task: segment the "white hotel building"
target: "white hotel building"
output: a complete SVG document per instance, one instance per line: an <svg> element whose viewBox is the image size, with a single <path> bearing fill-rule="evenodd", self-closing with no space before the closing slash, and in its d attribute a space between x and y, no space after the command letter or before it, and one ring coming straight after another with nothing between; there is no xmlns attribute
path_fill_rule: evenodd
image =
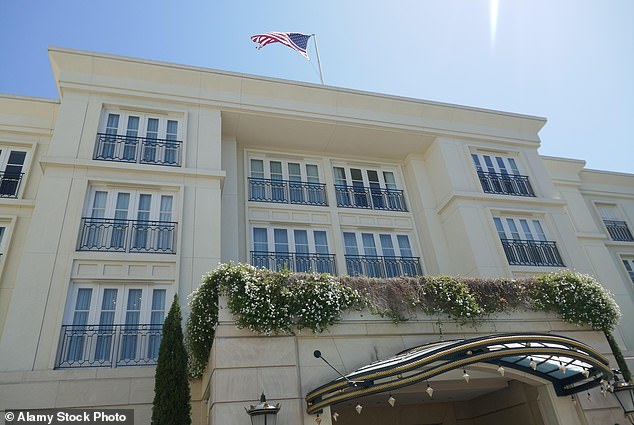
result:
<svg viewBox="0 0 634 425"><path fill-rule="evenodd" d="M0 410L75 407L134 408L136 424L150 423L154 369L163 320L175 293L184 301L200 281L200 276L221 262L236 261L266 267L380 277L417 274L520 278L566 268L593 275L613 293L624 315L615 335L630 365L634 366L634 175L585 169L583 161L538 155L544 118L186 66L51 47L49 54L60 98L52 100L0 94ZM312 353L317 349L344 374L432 341L535 332L579 340L616 365L603 333L564 323L552 314L523 312L495 317L473 328L431 317L399 324L365 313L352 313L324 334L268 337L237 329L224 308L205 377L192 383L193 424L227 425L250 423L242 407L255 403L261 392L281 404L278 425L315 424L304 397L338 376ZM503 377L484 363L470 368L471 383L464 384L461 367L436 379L434 399L428 398L423 382L397 391L395 408L385 403L388 393L323 406L321 424L350 424L393 423L403 425L512 423L533 425L626 423L614 396L601 397L597 388L571 396L558 394L553 382L530 373L510 370ZM353 411L358 402L365 406L362 416Z"/></svg>

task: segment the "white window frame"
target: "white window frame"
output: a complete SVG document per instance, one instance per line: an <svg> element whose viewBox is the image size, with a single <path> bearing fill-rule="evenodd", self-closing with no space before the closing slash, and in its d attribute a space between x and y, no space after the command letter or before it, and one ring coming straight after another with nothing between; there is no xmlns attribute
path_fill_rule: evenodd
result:
<svg viewBox="0 0 634 425"><path fill-rule="evenodd" d="M368 231L357 229L342 229L343 258L345 258L346 270L349 275L366 275L370 277L395 277L401 274L410 275L422 273L424 269L417 252L416 248L412 242L414 239L413 235L407 232L381 231ZM409 256L399 242L399 237L406 237L409 251ZM355 253L350 249L352 245L347 243L347 235L353 235ZM388 236L391 244L390 248L393 252L391 256L382 236ZM364 235L371 235L373 246L365 245Z"/></svg>
<svg viewBox="0 0 634 425"><path fill-rule="evenodd" d="M111 108L103 108L97 131L102 134L111 134L117 138L100 137L94 153L96 159L120 161L134 163L143 163L157 165L182 166L184 155L184 115L170 112L156 112ZM130 117L138 117L138 126L127 140ZM156 134L149 135L149 119L157 120ZM168 142L168 124L171 120L176 123L176 133L171 135ZM108 127L110 115L118 115L117 127ZM137 137L157 141L153 143L145 142L139 143Z"/></svg>
<svg viewBox="0 0 634 425"><path fill-rule="evenodd" d="M246 166L248 177L245 181L249 201L327 206L325 187L322 170L319 161L308 158L291 158L257 153L248 155L246 159ZM298 175L295 169L292 175L290 168L292 164L300 170ZM277 170L272 169L273 162L277 164ZM255 163L259 164L260 169L256 170Z"/></svg>
<svg viewBox="0 0 634 425"><path fill-rule="evenodd" d="M0 222L0 255L4 255L4 251L5 241L7 238L8 229L6 225L4 223ZM0 260L2 259L1 257Z"/></svg>
<svg viewBox="0 0 634 425"><path fill-rule="evenodd" d="M250 260L254 266L279 270L286 269L301 272L336 273L335 257L332 251L332 238L328 229L315 227L294 227L270 225L263 225L253 224L250 229L250 233L252 253ZM267 250L256 249L255 229L265 229L267 237ZM308 252L298 251L295 236L295 231L307 232ZM277 250L275 235L276 230L284 231L286 236L286 250ZM315 237L315 232L323 232L326 237L326 252L318 252Z"/></svg>
<svg viewBox="0 0 634 425"><path fill-rule="evenodd" d="M335 192L336 204L341 207L380 210L402 211L406 212L408 203L405 198L405 193L398 168L386 166L360 165L338 162L333 162L331 169ZM370 180L370 172L376 173L376 180ZM386 174L391 175L391 182L386 178ZM353 169L359 176L353 178ZM344 171L342 177L340 170Z"/></svg>
<svg viewBox="0 0 634 425"><path fill-rule="evenodd" d="M634 284L634 256L623 255L619 258L621 258L621 263L623 266L625 270L626 274L629 278L632 284Z"/></svg>
<svg viewBox="0 0 634 425"><path fill-rule="evenodd" d="M625 221L625 220L618 204L614 203L604 202L594 202L595 209L596 209L598 214L602 221L604 220Z"/></svg>
<svg viewBox="0 0 634 425"><path fill-rule="evenodd" d="M168 222L174 222L178 221L175 216L177 197L176 191L168 191L148 190L136 188L119 188L100 186L91 186L84 210L84 217L92 217L95 201L95 197L98 192L107 192L107 198L103 218L114 219L117 203L118 195L128 193L130 196L128 204L126 220L137 220L141 195L151 195L150 215L148 221L160 221L161 209L161 200L163 196L172 196L171 218Z"/></svg>
<svg viewBox="0 0 634 425"><path fill-rule="evenodd" d="M83 251L107 251L130 252L167 253L173 254L176 252L177 228L173 223L179 223L176 215L177 191L163 190L149 190L142 188L105 186L97 184L90 186L87 192L82 219L82 226L79 233L78 250ZM121 208L117 210L117 203L121 194L129 195L127 208ZM150 196L149 209L140 210L141 199L145 200ZM100 194L100 203L96 204L97 194ZM102 192L105 194L105 203L103 200ZM166 199L171 199L171 206ZM167 205L170 209L162 210Z"/></svg>
<svg viewBox="0 0 634 425"><path fill-rule="evenodd" d="M471 157L472 163L476 170L486 173L491 173L491 172L504 175L520 176L524 176L527 174L522 172L522 169L519 164L520 160L516 157L508 154L500 153L474 151L476 152L471 152ZM480 164L476 163L475 157L477 157Z"/></svg>
<svg viewBox="0 0 634 425"><path fill-rule="evenodd" d="M353 181L352 176L352 170L360 170L363 184L364 187L371 187L368 172L372 171L377 173L378 181L380 189L387 190L387 189L398 190L402 190L403 185L401 184L398 173L396 168L388 167L358 166L336 162L332 164L333 179L336 185L339 185L337 175L335 171L336 168L340 168L344 169L346 186L353 186L358 180ZM391 173L394 179L393 187L388 187L388 182L386 181L384 173Z"/></svg>
<svg viewBox="0 0 634 425"><path fill-rule="evenodd" d="M22 176L18 189L13 197L19 198L25 184L25 178L27 174L27 169L30 159L30 149L26 147L20 147L4 145L0 145L0 172L3 173L6 171L6 167L10 164L8 162L12 152L21 152L25 154L23 163L21 164L21 168L20 172Z"/></svg>
<svg viewBox="0 0 634 425"><path fill-rule="evenodd" d="M156 289L165 291L165 296L160 326L164 323L174 295L174 285L162 284L126 282L102 282L72 282L69 288L63 320L63 325L72 325L64 334L65 353L61 353L59 361L72 363L88 361L90 365L98 366L105 361L114 366L119 362L136 364L137 360L158 359L158 350L161 337L157 329L151 326L137 327L144 325L160 325L151 322L153 297ZM85 323L74 323L78 293L83 289L91 289L90 302L87 310L88 314ZM101 317L105 290L116 290L114 318L106 323L101 323ZM128 302L131 290L141 290L141 304L138 310L128 310ZM138 321L127 323L127 313L139 311ZM146 340L140 344L137 339L139 330L143 330ZM118 341L112 340L116 336Z"/></svg>
<svg viewBox="0 0 634 425"><path fill-rule="evenodd" d="M16 217L8 216L0 216L0 228L3 229L0 233L0 255L0 274L0 278L2 277L2 273L10 245L11 240L15 222L16 222Z"/></svg>
<svg viewBox="0 0 634 425"><path fill-rule="evenodd" d="M174 294L174 290L173 285L167 284L127 282L102 282L98 283L90 282L73 282L70 287L63 322L66 325L72 325L75 311L76 300L80 289L92 289L92 293L91 298L87 325L99 325L103 297L105 289L117 289L117 295L115 315L113 324L125 324L125 316L127 305L127 296L130 289L142 289L141 316L139 320L139 324L146 324L150 323L152 296L154 289L162 289L166 290L166 296L164 310L164 319L169 311Z"/></svg>
<svg viewBox="0 0 634 425"><path fill-rule="evenodd" d="M549 237L540 219L536 217L524 216L520 217L501 214L495 214L493 218L495 229L500 239L505 239L523 241L528 241L532 240L537 241L552 241ZM498 229L498 225L496 219L500 221L502 228ZM502 238L500 234L503 229L506 238ZM515 237L516 233L519 237Z"/></svg>
<svg viewBox="0 0 634 425"><path fill-rule="evenodd" d="M311 254L317 253L315 242L314 232L325 232L328 246L328 254L332 254L332 239L327 228L323 228L278 226L269 224L264 225L252 224L250 233L251 241L250 245L252 251L255 251L255 229L266 229L267 233L267 252L274 253L276 252L275 245L275 230L277 229L286 231L288 242L288 253L296 253L295 230L302 231L306 231L308 240L309 252Z"/></svg>
<svg viewBox="0 0 634 425"><path fill-rule="evenodd" d="M301 183L308 183L308 175L307 166L316 166L319 180L311 183L319 183L323 184L323 175L320 164L316 161L312 161L304 159L293 159L269 157L261 155L250 155L247 162L248 170L248 176L251 178L255 178L272 179L271 162L278 162L281 164L282 180L286 181L290 181L290 177L289 164L298 164L300 169ZM263 176L258 177L254 176L253 161L262 161L263 167Z"/></svg>
<svg viewBox="0 0 634 425"><path fill-rule="evenodd" d="M167 121L177 121L177 126L176 141L183 141L183 133L184 121L181 114L165 113L157 113L110 108L107 108L103 110L99 125L99 133L106 133L109 116L111 114L119 115L117 130L117 135L127 135L129 117L139 117L139 126L137 130L137 137L147 137L148 119L158 119L158 130L157 139L166 139L167 133Z"/></svg>
<svg viewBox="0 0 634 425"><path fill-rule="evenodd" d="M551 231L553 228L547 220L548 216L527 211L499 211L492 211L492 228L500 240L500 249L503 254L500 258L506 258L510 267L565 267L565 253L557 242L556 238Z"/></svg>
<svg viewBox="0 0 634 425"><path fill-rule="evenodd" d="M593 201L594 206L602 225L605 229L610 239L614 241L630 243L632 242L626 234L629 230L630 235L634 233L634 229L630 225L630 223L623 211L620 204L607 201ZM609 227L610 225L605 221L618 222L622 222L624 226L627 230L622 230L621 235L613 235L613 233ZM616 225L612 222L611 225Z"/></svg>
<svg viewBox="0 0 634 425"><path fill-rule="evenodd" d="M344 248L344 255L357 255L366 256L371 254L366 253L366 247L363 240L363 234L368 234L372 235L376 252L375 256L384 257L405 257L412 258L419 257L416 252L412 243L413 238L411 234L404 232L388 232L374 231L352 230L342 229L342 240ZM352 232L355 236L356 246L358 253L356 254L348 254L344 234ZM408 241L411 255L403 255L403 250L398 241L398 236L406 236ZM384 247L381 235L389 236L392 243L392 247L395 255L385 255L386 253L387 246Z"/></svg>

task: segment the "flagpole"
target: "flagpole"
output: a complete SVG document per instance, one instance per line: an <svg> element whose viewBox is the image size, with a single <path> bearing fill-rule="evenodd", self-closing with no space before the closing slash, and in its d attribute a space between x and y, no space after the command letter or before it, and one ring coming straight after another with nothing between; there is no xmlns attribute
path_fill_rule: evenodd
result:
<svg viewBox="0 0 634 425"><path fill-rule="evenodd" d="M317 58L318 62L319 72L321 83L323 85L325 85L323 77L323 74L320 59L319 53L316 40L316 36L317 35L313 34L312 35L314 42Z"/></svg>

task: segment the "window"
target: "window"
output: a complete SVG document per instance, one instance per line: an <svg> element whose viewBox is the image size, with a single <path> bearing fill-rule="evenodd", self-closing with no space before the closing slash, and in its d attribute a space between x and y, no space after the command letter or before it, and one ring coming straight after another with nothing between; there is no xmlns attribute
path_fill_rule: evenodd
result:
<svg viewBox="0 0 634 425"><path fill-rule="evenodd" d="M336 274L334 255L330 255L327 232L323 230L292 228L277 228L253 227L253 250L251 254L252 265L273 270L288 270L298 272L312 272Z"/></svg>
<svg viewBox="0 0 634 425"><path fill-rule="evenodd" d="M156 285L114 284L74 284L71 288L63 326L62 338L57 367L75 367L100 366L115 367L119 366L156 364L162 333L162 326L166 314L168 287Z"/></svg>
<svg viewBox="0 0 634 425"><path fill-rule="evenodd" d="M253 201L298 204L319 205L327 205L325 189L325 185L320 182L318 165L309 163L255 158L251 158L249 162L250 171L249 184L249 200Z"/></svg>
<svg viewBox="0 0 634 425"><path fill-rule="evenodd" d="M471 156L484 192L519 196L535 196L533 189L527 176L521 175L515 159L511 157L495 156L488 154L476 153L472 153Z"/></svg>
<svg viewBox="0 0 634 425"><path fill-rule="evenodd" d="M382 277L413 276L422 274L419 257L414 257L410 243L409 236L404 234L343 232L343 236L347 270L349 275L364 275L370 277Z"/></svg>
<svg viewBox="0 0 634 425"><path fill-rule="evenodd" d="M337 205L341 207L401 211L407 211L402 189L398 191L394 172L385 170L357 168L351 168L339 166L333 168Z"/></svg>
<svg viewBox="0 0 634 425"><path fill-rule="evenodd" d="M24 175L23 170L27 153L27 151L11 149L4 147L0 147L0 197L5 198L17 198L23 175Z"/></svg>
<svg viewBox="0 0 634 425"><path fill-rule="evenodd" d="M597 203L595 205L610 236L613 241L619 241L630 242L634 241L634 237L628 226L627 222L623 219L621 214L617 205L611 204Z"/></svg>
<svg viewBox="0 0 634 425"><path fill-rule="evenodd" d="M89 195L88 206L82 220L83 224L79 244L79 250L170 253L175 253L176 224L173 220L174 195L145 191L139 191L108 189L93 189Z"/></svg>
<svg viewBox="0 0 634 425"><path fill-rule="evenodd" d="M6 230L6 227L0 224L0 260L1 260L4 253L4 242Z"/></svg>
<svg viewBox="0 0 634 425"><path fill-rule="evenodd" d="M94 159L115 161L173 166L181 166L181 159L182 143L179 131L180 127L178 120L173 118L136 113L131 113L119 111L113 111L105 113L102 129L98 134L95 150Z"/></svg>
<svg viewBox="0 0 634 425"><path fill-rule="evenodd" d="M622 261L629 276L632 282L634 283L634 258L623 258Z"/></svg>
<svg viewBox="0 0 634 425"><path fill-rule="evenodd" d="M551 266L562 266L564 265L556 246L555 242L547 240L544 230L539 220L534 218L502 217L493 217L497 233L501 241L508 261L510 265Z"/></svg>

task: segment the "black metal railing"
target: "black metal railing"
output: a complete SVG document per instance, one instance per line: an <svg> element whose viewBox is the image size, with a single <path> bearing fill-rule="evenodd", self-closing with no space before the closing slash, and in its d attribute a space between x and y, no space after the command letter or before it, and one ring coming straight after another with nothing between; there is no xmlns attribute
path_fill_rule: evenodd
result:
<svg viewBox="0 0 634 425"><path fill-rule="evenodd" d="M174 254L176 246L176 233L177 223L173 222L128 220L82 217L78 246L78 251L102 251L152 253L163 253Z"/></svg>
<svg viewBox="0 0 634 425"><path fill-rule="evenodd" d="M536 196L530 183L528 176L518 175L513 175L479 171L478 174L484 193L489 193L510 195L521 196L534 197Z"/></svg>
<svg viewBox="0 0 634 425"><path fill-rule="evenodd" d="M251 251L251 264L256 267L277 271L281 271L286 270L294 272L326 273L336 275L337 272L336 267L335 256L331 254L303 253L280 253L265 251Z"/></svg>
<svg viewBox="0 0 634 425"><path fill-rule="evenodd" d="M604 223L612 240L617 241L634 241L634 237L628 227L626 221L612 220L603 220Z"/></svg>
<svg viewBox="0 0 634 425"><path fill-rule="evenodd" d="M558 267L563 267L564 264L554 241L517 240L511 239L501 239L505 254L509 265L547 266Z"/></svg>
<svg viewBox="0 0 634 425"><path fill-rule="evenodd" d="M336 197L338 207L397 211L407 211L403 190L374 188L374 187L335 185Z"/></svg>
<svg viewBox="0 0 634 425"><path fill-rule="evenodd" d="M111 161L149 164L180 167L181 166L182 148L182 141L153 138L128 136L124 135L114 135L102 133L98 133L96 141L93 159Z"/></svg>
<svg viewBox="0 0 634 425"><path fill-rule="evenodd" d="M249 201L295 204L328 206L325 188L325 184L293 181L255 178L248 178L249 184Z"/></svg>
<svg viewBox="0 0 634 425"><path fill-rule="evenodd" d="M0 198L17 198L17 196L24 173L15 173L3 171L0 171Z"/></svg>
<svg viewBox="0 0 634 425"><path fill-rule="evenodd" d="M110 325L62 325L60 341L55 368L102 367L115 367L156 365L162 336L162 324L114 324Z"/></svg>
<svg viewBox="0 0 634 425"><path fill-rule="evenodd" d="M355 255L345 255L347 271L348 275L353 276L359 275L377 278L388 278L402 276L414 276L421 275L422 271L420 263L420 257L373 256Z"/></svg>

